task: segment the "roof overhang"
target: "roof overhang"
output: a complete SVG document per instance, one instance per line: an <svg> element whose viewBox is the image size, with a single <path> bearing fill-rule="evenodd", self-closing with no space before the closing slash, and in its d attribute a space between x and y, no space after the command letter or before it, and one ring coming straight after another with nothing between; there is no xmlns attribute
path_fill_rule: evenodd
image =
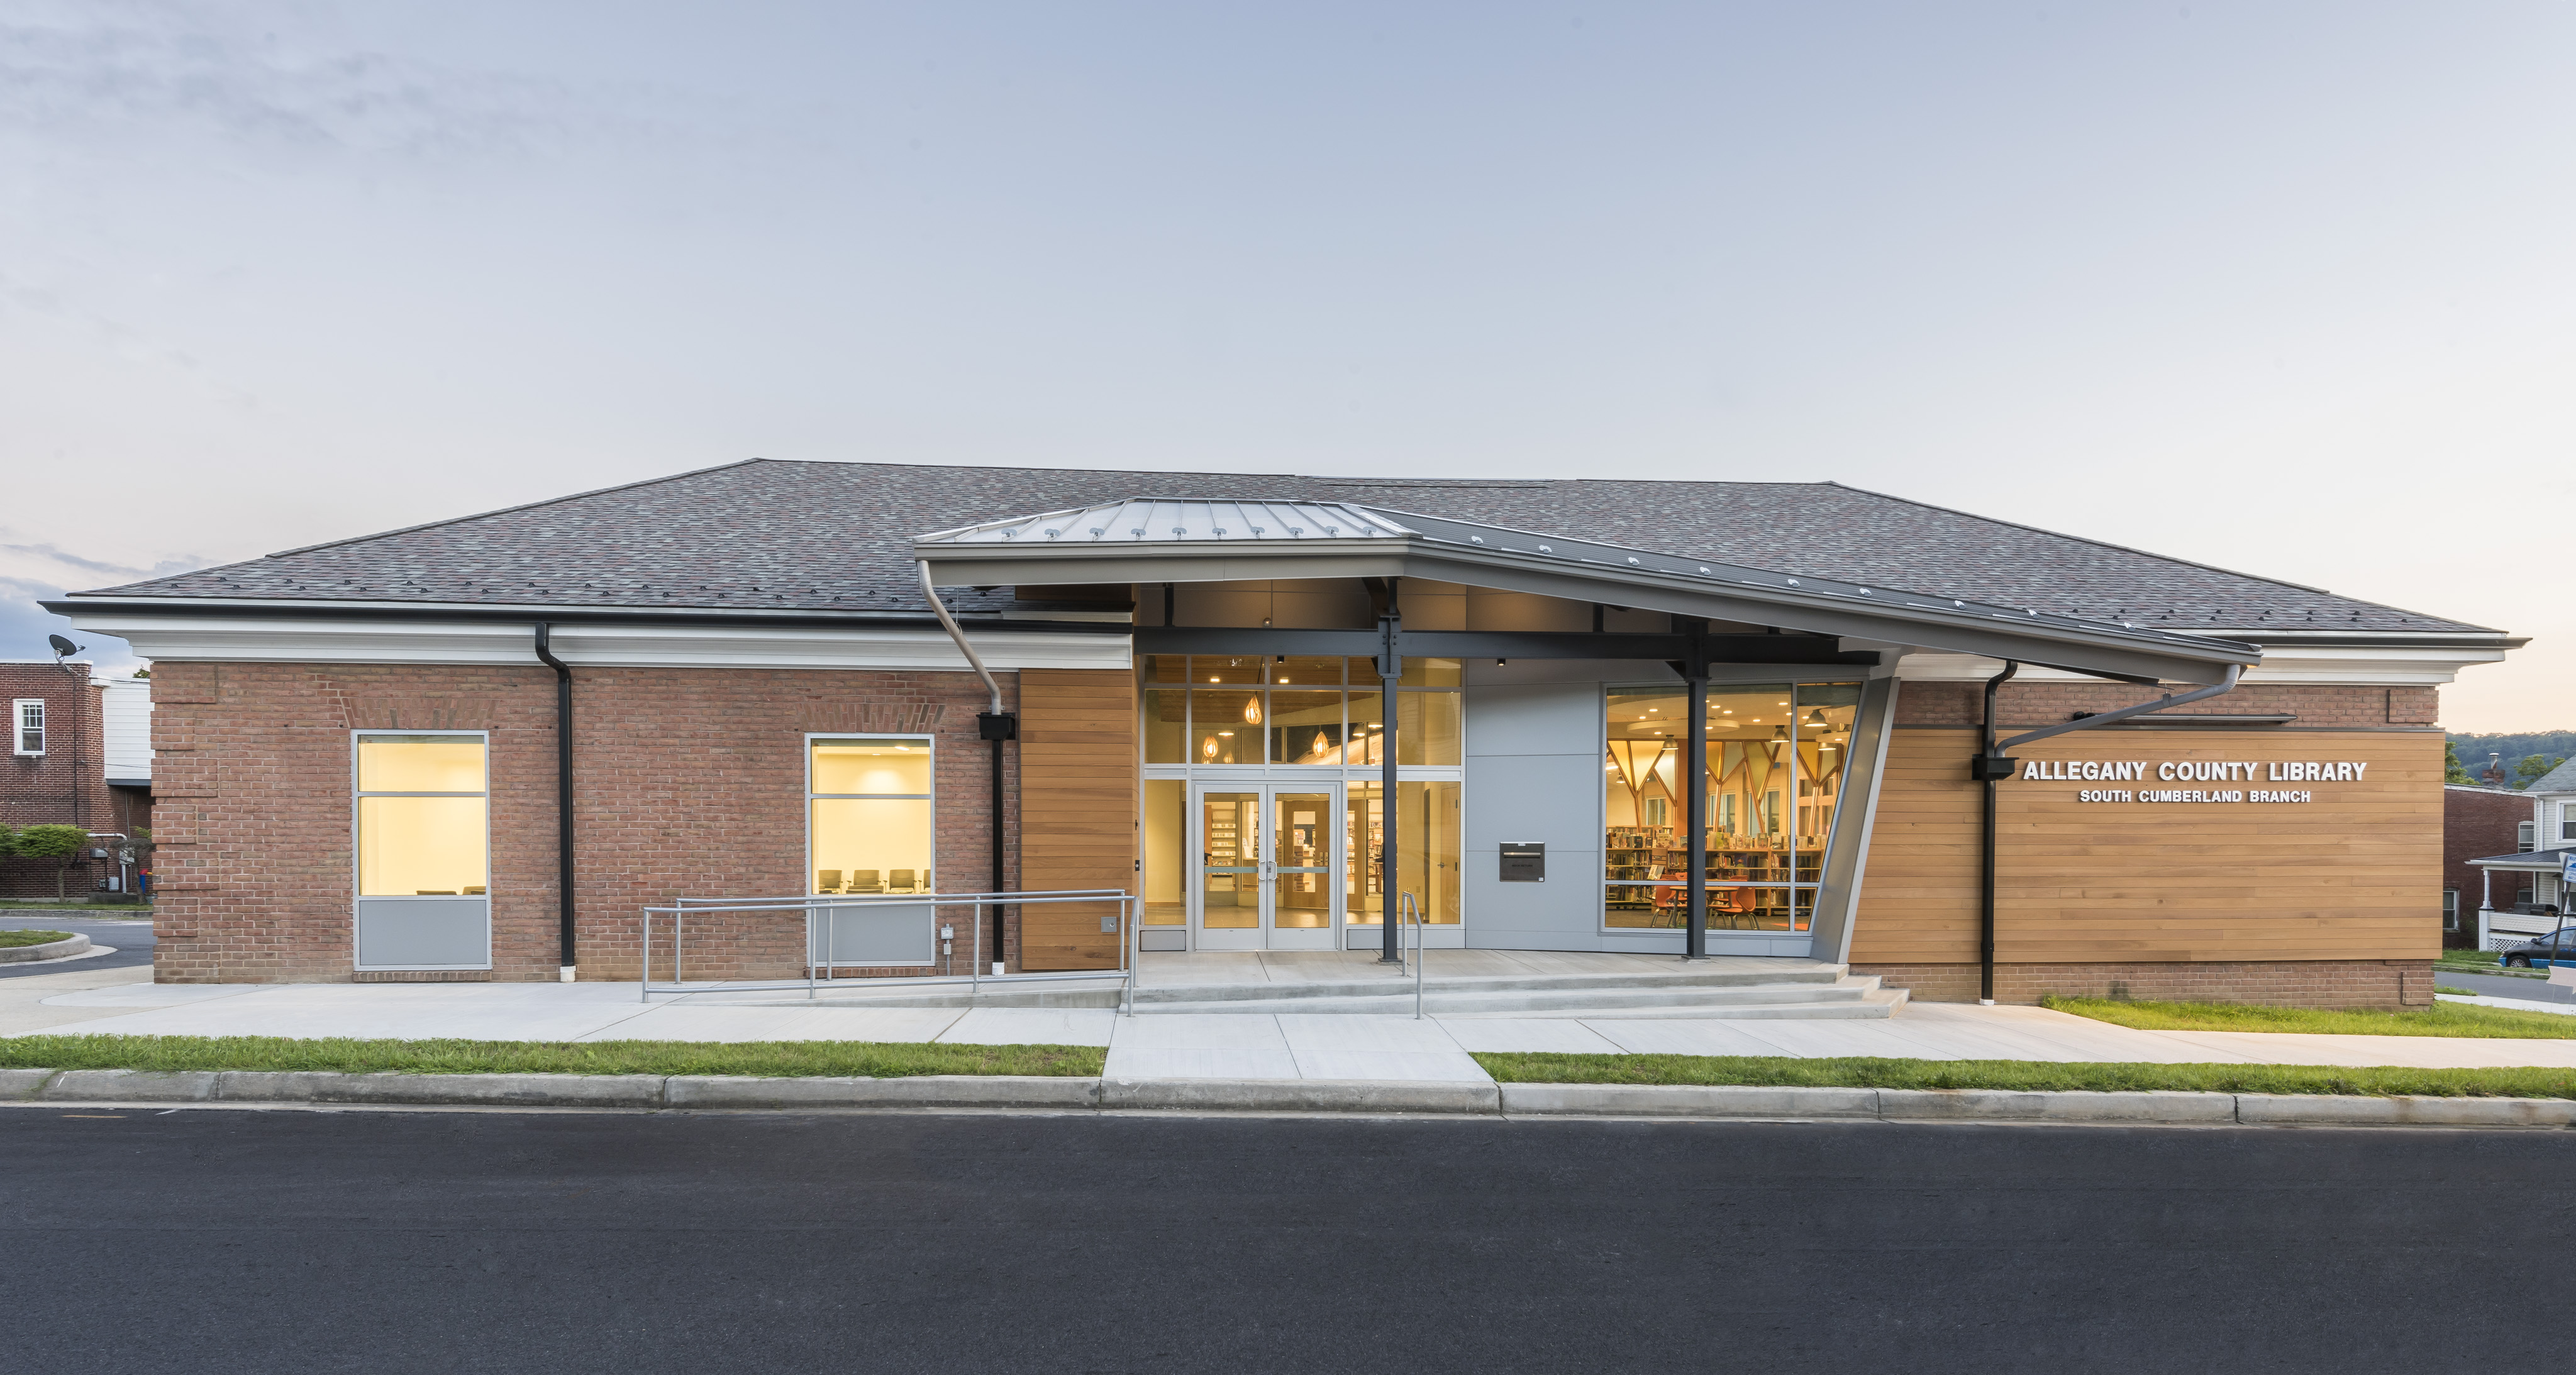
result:
<svg viewBox="0 0 2576 1375"><path fill-rule="evenodd" d="M1935 595L1718 563L1595 541L1348 504L1143 498L978 524L916 537L913 550L940 586L1411 577L1753 624L2167 682L2210 684L2263 658L2255 645Z"/></svg>

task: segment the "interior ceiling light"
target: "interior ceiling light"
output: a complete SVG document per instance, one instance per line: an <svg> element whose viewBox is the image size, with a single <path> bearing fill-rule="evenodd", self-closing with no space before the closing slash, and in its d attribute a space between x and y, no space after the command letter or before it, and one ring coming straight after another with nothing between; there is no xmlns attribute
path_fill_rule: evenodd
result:
<svg viewBox="0 0 2576 1375"><path fill-rule="evenodd" d="M1261 722L1262 716L1259 701L1257 697L1247 701L1243 714L1246 723L1256 725Z"/></svg>
<svg viewBox="0 0 2576 1375"><path fill-rule="evenodd" d="M1820 708L1812 709L1804 724L1823 726L1828 724Z"/></svg>
<svg viewBox="0 0 2576 1375"><path fill-rule="evenodd" d="M1217 736L1225 738L1232 738L1236 732L1229 730L1217 732Z"/></svg>
<svg viewBox="0 0 2576 1375"><path fill-rule="evenodd" d="M1211 760L1216 757L1219 751L1219 746L1217 740L1213 735L1203 740L1202 749L1203 756Z"/></svg>

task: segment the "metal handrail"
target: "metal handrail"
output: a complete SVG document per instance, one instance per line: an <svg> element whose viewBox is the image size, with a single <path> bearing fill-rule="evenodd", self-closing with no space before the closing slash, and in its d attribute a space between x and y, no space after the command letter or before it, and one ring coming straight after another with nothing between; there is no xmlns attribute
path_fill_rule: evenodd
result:
<svg viewBox="0 0 2576 1375"><path fill-rule="evenodd" d="M796 980L730 982L721 990L685 986L685 919L687 915L720 912L801 912L804 918L806 975L802 981L811 999L818 996L815 911L824 908L824 969L836 969L838 907L896 906L928 907L935 925L939 908L974 907L972 958L968 975L891 976L865 980L867 987L903 987L965 983L977 994L982 982L1011 983L1123 978L1122 1000L1131 1007L1136 970L1129 956L1130 935L1141 919L1141 896L1119 889L1019 892L884 894L836 894L744 899L676 899L671 905L643 907L638 1000L648 1002L653 993L688 994L712 991L758 991L796 987ZM992 906L1027 906L1069 903L1116 903L1118 911L1120 965L1117 969L988 975L983 973L982 910ZM653 918L670 914L674 941L672 982L657 986L650 977Z"/></svg>
<svg viewBox="0 0 2576 1375"><path fill-rule="evenodd" d="M1407 891L1399 894L1398 907L1398 923L1409 921L1414 931L1413 970L1416 981L1416 1019L1422 1019L1424 1014L1425 928L1421 912L1414 893ZM1399 924L1399 956L1402 952L1401 939L1402 928Z"/></svg>

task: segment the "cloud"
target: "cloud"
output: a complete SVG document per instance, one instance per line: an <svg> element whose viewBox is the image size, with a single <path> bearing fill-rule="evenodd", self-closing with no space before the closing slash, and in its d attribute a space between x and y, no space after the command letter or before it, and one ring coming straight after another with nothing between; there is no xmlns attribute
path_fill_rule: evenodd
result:
<svg viewBox="0 0 2576 1375"><path fill-rule="evenodd" d="M523 150L578 121L584 104L561 82L489 72L464 71L382 53L346 49L314 34L310 9L245 4L219 8L159 0L85 0L81 3L21 6L0 18L0 121L47 135L181 127L273 151L439 156Z"/></svg>

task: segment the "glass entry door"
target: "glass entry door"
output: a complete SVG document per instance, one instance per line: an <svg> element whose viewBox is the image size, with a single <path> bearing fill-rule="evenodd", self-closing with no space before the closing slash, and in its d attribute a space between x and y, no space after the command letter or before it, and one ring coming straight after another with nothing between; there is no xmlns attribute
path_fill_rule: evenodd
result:
<svg viewBox="0 0 2576 1375"><path fill-rule="evenodd" d="M1191 893L1198 948L1204 950L1333 949L1341 917L1340 783L1276 785L1196 784L1194 814L1202 862Z"/></svg>

